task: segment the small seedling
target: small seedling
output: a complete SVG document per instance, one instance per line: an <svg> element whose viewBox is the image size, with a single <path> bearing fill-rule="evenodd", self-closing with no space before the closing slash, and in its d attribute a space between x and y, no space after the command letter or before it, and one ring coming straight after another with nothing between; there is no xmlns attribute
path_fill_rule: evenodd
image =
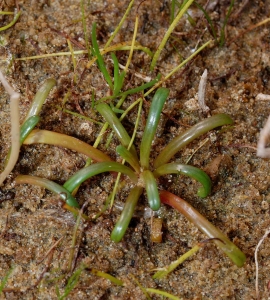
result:
<svg viewBox="0 0 270 300"><path fill-rule="evenodd" d="M215 115L200 122L172 140L161 152L154 161L152 167L150 164L150 156L152 144L157 128L161 112L170 90L164 88L159 88L153 98L142 139L140 149L140 160L137 156L136 148L132 145L133 141L109 105L102 103L98 104L96 108L106 120L116 134L121 144L116 149L117 153L127 162L130 164L131 168L116 162L112 162L107 156L100 151L88 145L89 156L99 162L86 167L80 170L68 179L62 187L46 179L22 175L16 178L16 183L30 183L42 186L58 194L71 206L78 207L78 204L72 194L84 181L98 174L110 171L118 172L127 175L134 186L131 190L121 215L114 228L111 235L111 239L116 242L121 241L127 229L136 207L138 201L145 188L150 208L157 211L160 207L160 197L158 189L158 178L163 175L170 174L181 174L186 175L200 182L202 185L198 190L198 196L203 197L208 196L211 190L211 182L207 174L201 170L192 166L176 163L168 163L177 152L198 137L212 129L223 125L232 124L231 118L224 114ZM194 210L193 214L186 216L197 226L211 238L220 239L215 243L239 266L243 265L245 259L244 254L217 229ZM54 136L58 134L45 131L33 131L24 143L42 142L59 145L80 151L79 149L82 142L74 138L62 135L58 140L63 142L55 142ZM192 209L187 206L182 212L185 216ZM164 192L161 197L165 203L170 203L165 200ZM174 195L166 198L171 199Z"/></svg>
<svg viewBox="0 0 270 300"><path fill-rule="evenodd" d="M203 13L208 23L211 30L210 31L210 32L214 38L216 43L217 44L221 47L223 47L225 43L225 37L226 27L234 5L234 0L231 0L230 5L227 12L224 20L221 26L221 28L219 34L218 33L209 15L202 5L201 5L195 1L194 2L194 3Z"/></svg>

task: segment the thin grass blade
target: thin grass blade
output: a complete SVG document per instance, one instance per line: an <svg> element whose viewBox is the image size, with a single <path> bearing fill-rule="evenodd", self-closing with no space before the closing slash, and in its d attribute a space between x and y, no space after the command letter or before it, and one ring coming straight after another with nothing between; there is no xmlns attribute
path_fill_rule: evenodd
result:
<svg viewBox="0 0 270 300"><path fill-rule="evenodd" d="M96 32L96 23L94 22L92 26L92 44L93 48L92 49L93 55L97 57L97 63L99 68L103 75L111 90L113 91L113 84L111 78L107 69L102 55L101 55L97 41Z"/></svg>

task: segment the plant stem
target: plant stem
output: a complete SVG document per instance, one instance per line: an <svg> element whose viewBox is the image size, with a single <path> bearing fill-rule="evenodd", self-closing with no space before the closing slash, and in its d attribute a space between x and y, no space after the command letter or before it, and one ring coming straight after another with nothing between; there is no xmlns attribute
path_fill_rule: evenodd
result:
<svg viewBox="0 0 270 300"><path fill-rule="evenodd" d="M158 47L157 51L155 53L150 66L150 69L153 70L159 57L162 50L165 46L165 45L171 34L177 25L179 21L183 15L187 10L194 0L190 0L186 2L183 8L181 8L179 12L171 24L164 36L162 40L162 41Z"/></svg>
<svg viewBox="0 0 270 300"><path fill-rule="evenodd" d="M199 244L197 245L196 245L191 249L182 255L176 260L172 262L169 266L166 266L162 268L158 268L158 271L151 277L154 279L161 279L165 277L171 272L175 269L187 259L200 250L202 246Z"/></svg>
<svg viewBox="0 0 270 300"><path fill-rule="evenodd" d="M13 20L8 24L2 27L0 27L0 32L5 30L11 27L16 23L19 18L21 14L21 11L19 11L15 16Z"/></svg>
<svg viewBox="0 0 270 300"><path fill-rule="evenodd" d="M104 48L108 48L114 38L118 32L121 28L131 9L134 2L134 0L132 0L129 4L121 20L111 36L110 37L106 44Z"/></svg>

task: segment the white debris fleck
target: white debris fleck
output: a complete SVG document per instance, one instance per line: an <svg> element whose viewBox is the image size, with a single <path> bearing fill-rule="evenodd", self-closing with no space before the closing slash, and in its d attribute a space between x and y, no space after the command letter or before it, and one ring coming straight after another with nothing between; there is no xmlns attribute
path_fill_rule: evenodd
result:
<svg viewBox="0 0 270 300"><path fill-rule="evenodd" d="M207 69L205 69L201 77L198 90L198 101L199 105L203 112L207 113L210 109L209 108L205 103L205 95L206 89L207 77L208 73Z"/></svg>
<svg viewBox="0 0 270 300"><path fill-rule="evenodd" d="M270 95L266 94L259 93L256 97L256 101L257 100L269 101L270 99Z"/></svg>
<svg viewBox="0 0 270 300"><path fill-rule="evenodd" d="M85 122L81 124L79 129L81 133L82 132L87 132L87 134L91 134L93 130L91 125L89 123Z"/></svg>
<svg viewBox="0 0 270 300"><path fill-rule="evenodd" d="M267 141L269 140L270 132L270 116L269 116L267 121L265 125L262 130L261 130L259 139L257 147L257 156L264 158L269 158L270 156L270 148L266 148Z"/></svg>

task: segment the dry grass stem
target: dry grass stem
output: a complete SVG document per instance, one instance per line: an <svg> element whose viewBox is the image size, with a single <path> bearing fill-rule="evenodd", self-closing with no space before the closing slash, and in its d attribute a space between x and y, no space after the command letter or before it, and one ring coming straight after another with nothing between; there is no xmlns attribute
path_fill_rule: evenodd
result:
<svg viewBox="0 0 270 300"><path fill-rule="evenodd" d="M268 228L263 236L258 243L256 247L254 257L255 257L256 273L256 279L255 284L256 292L256 296L257 300L261 299L260 298L259 295L258 278L259 272L258 259L257 255L258 257L258 251L260 246L265 239L269 234L270 232L270 228Z"/></svg>
<svg viewBox="0 0 270 300"><path fill-rule="evenodd" d="M46 253L43 258L38 261L37 260L37 264L39 264L44 261L46 257L50 254L55 247L63 240L64 236L61 237L61 238L54 243Z"/></svg>
<svg viewBox="0 0 270 300"><path fill-rule="evenodd" d="M11 130L11 152L10 157L6 166L4 170L0 175L0 185L1 185L13 169L17 161L19 156L20 144L20 134L19 111L19 102L20 94L14 91L12 87L9 84L4 76L0 70L0 80L4 87L6 91L10 96L10 108Z"/></svg>

